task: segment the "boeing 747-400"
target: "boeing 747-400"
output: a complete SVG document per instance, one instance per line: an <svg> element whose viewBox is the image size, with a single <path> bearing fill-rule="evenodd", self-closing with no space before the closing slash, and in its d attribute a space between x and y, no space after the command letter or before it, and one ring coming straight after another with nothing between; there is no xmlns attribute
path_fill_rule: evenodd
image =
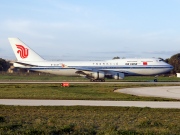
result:
<svg viewBox="0 0 180 135"><path fill-rule="evenodd" d="M29 47L24 43L17 38L9 38L10 43L17 59L17 60L18 61L14 62L14 67L23 68L29 70L48 73L53 74L65 76L83 76L87 78L91 81L105 81L105 78L108 77L119 80L119 79L123 79L125 76L136 75L156 75L168 72L172 70L173 68L174 67L169 64L164 62L163 60L154 58L132 58L118 59L99 61L49 61L45 60Z"/></svg>

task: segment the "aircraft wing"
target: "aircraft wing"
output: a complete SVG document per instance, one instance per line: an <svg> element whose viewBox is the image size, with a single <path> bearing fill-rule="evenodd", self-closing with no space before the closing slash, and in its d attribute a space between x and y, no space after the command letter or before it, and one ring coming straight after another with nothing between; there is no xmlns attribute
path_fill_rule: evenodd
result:
<svg viewBox="0 0 180 135"><path fill-rule="evenodd" d="M105 73L105 76L107 74L108 75L112 75L114 71L115 72L122 73L124 74L128 74L128 72L119 70L117 71L116 71L109 69L98 69L84 68L79 67L77 68L78 67L74 68L78 71L75 72L80 75L89 75L90 73L97 72L101 71Z"/></svg>
<svg viewBox="0 0 180 135"><path fill-rule="evenodd" d="M76 74L83 75L84 76L89 74L93 72L94 71L90 68L89 68L75 67L77 68L74 69L78 70L76 72Z"/></svg>
<svg viewBox="0 0 180 135"><path fill-rule="evenodd" d="M79 71L92 71L94 70L90 68L86 68L76 67L75 69Z"/></svg>

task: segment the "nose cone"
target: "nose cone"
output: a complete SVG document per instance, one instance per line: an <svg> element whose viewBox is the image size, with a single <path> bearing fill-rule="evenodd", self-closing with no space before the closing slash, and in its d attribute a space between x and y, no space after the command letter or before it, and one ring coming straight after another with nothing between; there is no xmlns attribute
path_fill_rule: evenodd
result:
<svg viewBox="0 0 180 135"><path fill-rule="evenodd" d="M175 68L172 66L172 65L168 64L171 69Z"/></svg>
<svg viewBox="0 0 180 135"><path fill-rule="evenodd" d="M169 71L173 70L174 67L172 65L168 64L169 66Z"/></svg>

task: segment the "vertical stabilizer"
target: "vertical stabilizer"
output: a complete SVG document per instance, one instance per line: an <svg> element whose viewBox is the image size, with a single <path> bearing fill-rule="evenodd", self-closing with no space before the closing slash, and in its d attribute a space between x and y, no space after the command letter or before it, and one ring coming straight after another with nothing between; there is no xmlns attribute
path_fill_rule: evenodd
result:
<svg viewBox="0 0 180 135"><path fill-rule="evenodd" d="M45 60L41 57L29 47L27 45L17 38L8 38L9 41L11 45L16 57L18 61L43 61Z"/></svg>

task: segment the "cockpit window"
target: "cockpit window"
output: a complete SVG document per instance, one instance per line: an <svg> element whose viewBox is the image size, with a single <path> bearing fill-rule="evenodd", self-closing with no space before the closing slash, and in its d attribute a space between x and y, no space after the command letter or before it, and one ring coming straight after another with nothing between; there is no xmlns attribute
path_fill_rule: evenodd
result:
<svg viewBox="0 0 180 135"><path fill-rule="evenodd" d="M164 60L163 59L159 59L159 62L164 62Z"/></svg>

